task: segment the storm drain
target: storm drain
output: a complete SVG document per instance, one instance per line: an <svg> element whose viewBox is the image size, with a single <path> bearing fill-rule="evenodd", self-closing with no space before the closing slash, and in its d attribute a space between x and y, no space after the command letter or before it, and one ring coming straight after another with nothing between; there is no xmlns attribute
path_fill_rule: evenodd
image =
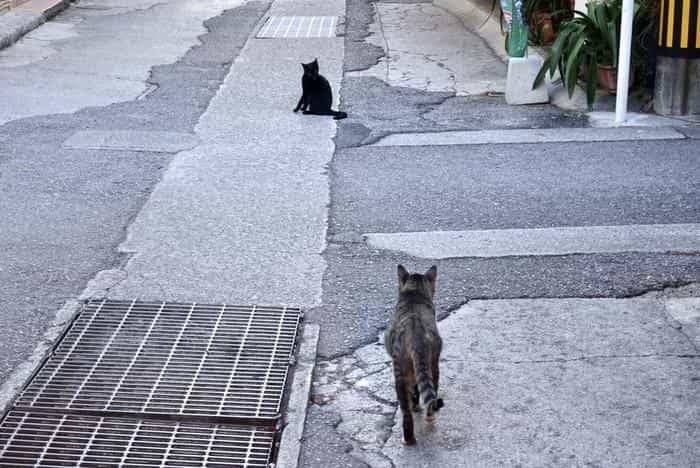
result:
<svg viewBox="0 0 700 468"><path fill-rule="evenodd" d="M267 466L301 316L300 309L287 308L111 301L100 301L87 304L47 361L17 399L13 408L0 425L0 466Z"/></svg>
<svg viewBox="0 0 700 468"><path fill-rule="evenodd" d="M19 467L110 467L114 466L135 467L230 467L234 466L267 467L273 442L274 430L269 428L255 428L225 425L210 425L169 421L135 420L134 419L34 413L10 412L0 427L0 466Z"/></svg>
<svg viewBox="0 0 700 468"><path fill-rule="evenodd" d="M333 16L270 16L258 32L256 38L303 38L334 37L337 24L337 17Z"/></svg>

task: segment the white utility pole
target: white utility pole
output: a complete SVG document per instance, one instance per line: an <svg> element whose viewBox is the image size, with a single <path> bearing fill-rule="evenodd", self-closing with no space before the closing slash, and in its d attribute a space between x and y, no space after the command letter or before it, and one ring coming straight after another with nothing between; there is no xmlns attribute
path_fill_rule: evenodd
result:
<svg viewBox="0 0 700 468"><path fill-rule="evenodd" d="M617 66L617 90L616 103L615 122L619 124L625 121L628 101L630 70L632 29L633 23L634 0L623 0L623 4L621 18L621 26L619 50L619 54Z"/></svg>

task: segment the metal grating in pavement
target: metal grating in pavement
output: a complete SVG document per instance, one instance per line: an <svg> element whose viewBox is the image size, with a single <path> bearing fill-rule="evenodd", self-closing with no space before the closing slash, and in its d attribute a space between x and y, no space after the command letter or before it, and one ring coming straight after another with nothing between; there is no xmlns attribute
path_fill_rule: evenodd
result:
<svg viewBox="0 0 700 468"><path fill-rule="evenodd" d="M126 418L10 412L0 426L0 466L17 468L26 467L202 467L220 468L241 467L267 467L273 442L274 430L269 428L186 423L173 421L157 421Z"/></svg>
<svg viewBox="0 0 700 468"><path fill-rule="evenodd" d="M333 16L270 16L258 32L256 38L305 38L334 37L337 24L337 17Z"/></svg>
<svg viewBox="0 0 700 468"><path fill-rule="evenodd" d="M41 369L15 402L14 409L33 412L46 411L104 416L121 415L176 418L186 416L216 422L272 424L278 416L301 313L300 309L288 308L112 301L100 301L87 304L70 330Z"/></svg>

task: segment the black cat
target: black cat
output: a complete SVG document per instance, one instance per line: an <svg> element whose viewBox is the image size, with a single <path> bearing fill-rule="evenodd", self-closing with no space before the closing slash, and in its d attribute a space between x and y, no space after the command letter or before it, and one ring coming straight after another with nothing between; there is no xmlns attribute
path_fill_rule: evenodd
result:
<svg viewBox="0 0 700 468"><path fill-rule="evenodd" d="M328 115L333 116L335 120L343 119L347 117L347 113L340 111L335 111L331 109L332 99L332 92L331 87L326 78L319 74L318 60L316 58L314 61L306 64L301 63L304 70L302 78L302 95L296 107L293 111L297 112L301 109L304 114L323 115Z"/></svg>

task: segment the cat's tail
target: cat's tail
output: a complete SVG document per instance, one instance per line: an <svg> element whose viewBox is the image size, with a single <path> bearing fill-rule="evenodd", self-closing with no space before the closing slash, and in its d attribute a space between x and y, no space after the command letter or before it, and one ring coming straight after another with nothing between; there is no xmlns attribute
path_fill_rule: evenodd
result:
<svg viewBox="0 0 700 468"><path fill-rule="evenodd" d="M334 120L339 120L347 118L348 114L342 111L335 111L331 110L330 113L334 116Z"/></svg>
<svg viewBox="0 0 700 468"><path fill-rule="evenodd" d="M413 359L414 369L418 390L423 404L427 407L437 400L437 396L432 378L429 371L428 360L425 352L417 349L413 354Z"/></svg>

